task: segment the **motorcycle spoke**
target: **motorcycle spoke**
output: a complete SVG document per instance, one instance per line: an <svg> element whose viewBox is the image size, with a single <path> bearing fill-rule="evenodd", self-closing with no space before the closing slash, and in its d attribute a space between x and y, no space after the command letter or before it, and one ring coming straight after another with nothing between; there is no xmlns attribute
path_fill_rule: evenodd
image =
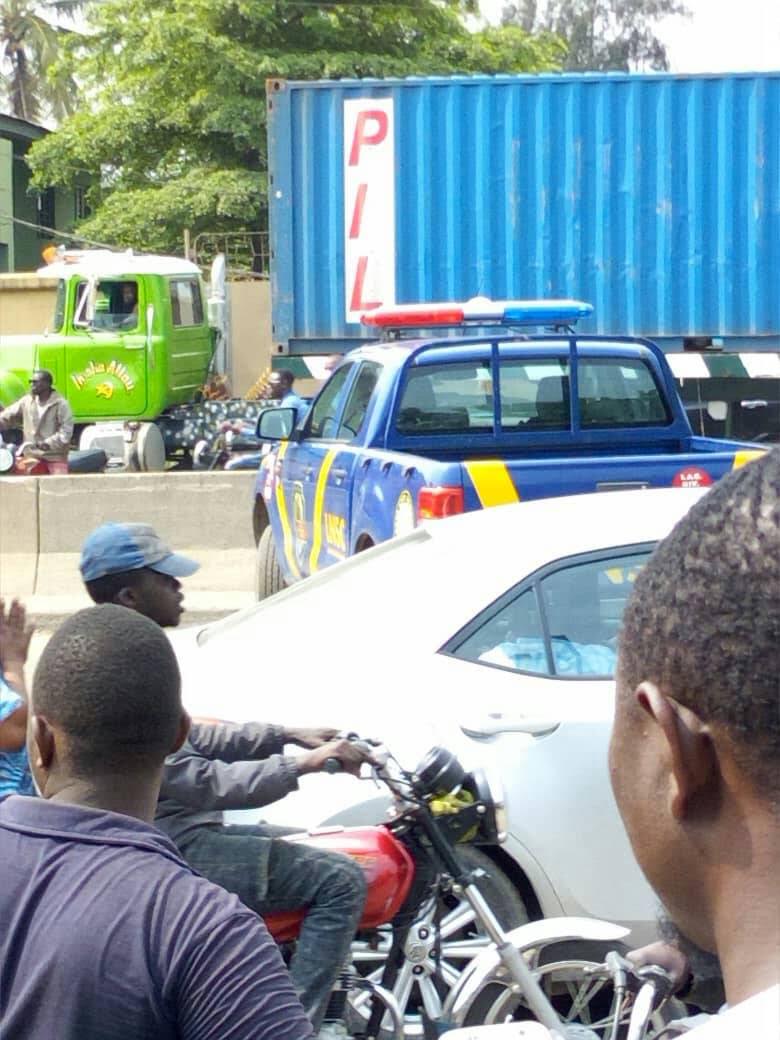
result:
<svg viewBox="0 0 780 1040"><path fill-rule="evenodd" d="M577 1021L588 1025L592 1025L590 1006L593 999L604 987L605 979L596 979L577 987L573 982L567 982L566 987L571 999L571 1008L563 1021L570 1022Z"/></svg>
<svg viewBox="0 0 780 1040"><path fill-rule="evenodd" d="M449 959L458 959L471 960L479 954L490 945L490 939L486 936L476 936L472 938L466 938L442 944L442 955Z"/></svg>
<svg viewBox="0 0 780 1040"><path fill-rule="evenodd" d="M422 977L418 982L423 1004L425 1011L430 1019L437 1020L441 1017L442 1009L442 1004L441 999L434 983L429 977Z"/></svg>
<svg viewBox="0 0 780 1040"><path fill-rule="evenodd" d="M412 967L411 963L407 961L403 965L400 971L395 985L393 988L393 994L396 1000L402 1015L406 1013L407 1008L415 980L415 977L412 972Z"/></svg>
<svg viewBox="0 0 780 1040"><path fill-rule="evenodd" d="M451 988L458 982L462 974L460 970L447 963L445 960L440 965L438 973L447 986Z"/></svg>
<svg viewBox="0 0 780 1040"><path fill-rule="evenodd" d="M353 946L351 958L354 963L367 963L384 962L387 958L388 949L382 948L375 950L369 947L362 949L357 949Z"/></svg>
<svg viewBox="0 0 780 1040"><path fill-rule="evenodd" d="M476 916L474 911L469 904L465 902L461 902L442 918L439 931L442 938L447 938L455 932L468 927L474 924Z"/></svg>

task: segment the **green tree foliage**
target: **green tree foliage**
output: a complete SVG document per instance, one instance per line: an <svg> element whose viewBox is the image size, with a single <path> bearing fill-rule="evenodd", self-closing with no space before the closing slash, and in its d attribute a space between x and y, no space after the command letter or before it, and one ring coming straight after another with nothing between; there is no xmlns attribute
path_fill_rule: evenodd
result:
<svg viewBox="0 0 780 1040"><path fill-rule="evenodd" d="M93 216L79 226L80 233L94 240L159 250L180 249L183 227L199 232L259 228L264 218L266 182L265 126L267 78L301 79L542 70L559 68L564 54L560 41L546 32L534 37L517 25L471 33L464 27L464 16L473 12L474 0L317 3L312 0L168 0L156 4L143 0L106 0L89 8L90 32L72 48L67 64L77 70L87 98L81 110L33 148L30 159L37 187L72 184L78 172L91 175Z"/></svg>
<svg viewBox="0 0 780 1040"><path fill-rule="evenodd" d="M14 116L35 123L48 115L59 121L73 111L77 87L71 74L57 63L65 38L73 32L59 23L62 18L71 18L83 4L78 0L0 0L0 103L5 102Z"/></svg>
<svg viewBox="0 0 780 1040"><path fill-rule="evenodd" d="M639 69L668 70L668 59L665 47L655 34L655 28L663 18L688 14L685 4L676 0L547 0L516 0L503 9L502 24L517 25L527 32L549 31L566 40L568 51L564 64L565 68L575 70L619 70L626 71Z"/></svg>

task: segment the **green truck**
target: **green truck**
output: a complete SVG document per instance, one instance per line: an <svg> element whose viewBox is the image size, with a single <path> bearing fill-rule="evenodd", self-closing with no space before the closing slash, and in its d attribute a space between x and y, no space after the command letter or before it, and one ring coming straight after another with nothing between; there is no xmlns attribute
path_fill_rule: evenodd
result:
<svg viewBox="0 0 780 1040"><path fill-rule="evenodd" d="M59 279L54 313L50 327L41 334L0 337L0 404L6 406L27 391L27 381L34 368L51 370L56 388L69 400L83 445L100 446L103 439L133 444L132 456L137 469L161 468L170 440L166 435L166 413L191 401L204 384L217 344L221 300L215 298L210 323L200 271L195 264L179 258L95 249L60 253L57 259L39 273ZM178 408L176 423L182 424L182 408Z"/></svg>

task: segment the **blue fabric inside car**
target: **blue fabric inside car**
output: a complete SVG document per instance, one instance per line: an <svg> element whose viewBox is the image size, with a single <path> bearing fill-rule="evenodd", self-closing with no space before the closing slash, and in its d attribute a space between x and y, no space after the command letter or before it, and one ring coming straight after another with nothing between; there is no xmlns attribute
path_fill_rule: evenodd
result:
<svg viewBox="0 0 780 1040"><path fill-rule="evenodd" d="M556 675L589 675L610 676L614 674L616 659L616 652L603 644L583 644L553 636L551 642ZM506 641L479 656L480 661L494 664L520 671L542 674L550 674L544 639L525 637L510 641Z"/></svg>

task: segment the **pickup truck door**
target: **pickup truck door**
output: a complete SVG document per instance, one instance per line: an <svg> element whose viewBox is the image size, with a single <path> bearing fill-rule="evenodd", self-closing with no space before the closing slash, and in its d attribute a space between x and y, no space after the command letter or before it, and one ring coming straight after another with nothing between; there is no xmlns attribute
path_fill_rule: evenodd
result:
<svg viewBox="0 0 780 1040"><path fill-rule="evenodd" d="M312 550L318 555L314 537L321 538L324 509L325 485L328 470L334 465L334 451L338 448L340 424L346 401L355 376L356 364L344 364L334 373L312 405L299 440L290 440L284 458L282 482L285 500L290 518L290 545L285 545L288 567L302 577L311 573Z"/></svg>

